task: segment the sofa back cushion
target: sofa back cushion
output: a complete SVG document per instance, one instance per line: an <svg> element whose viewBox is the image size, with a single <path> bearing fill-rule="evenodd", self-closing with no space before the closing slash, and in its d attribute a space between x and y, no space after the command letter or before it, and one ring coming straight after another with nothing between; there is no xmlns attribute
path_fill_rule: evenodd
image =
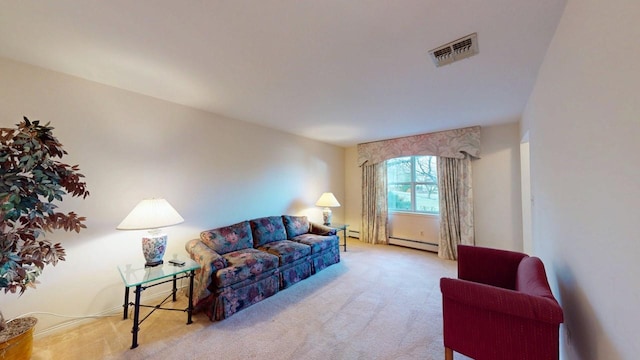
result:
<svg viewBox="0 0 640 360"><path fill-rule="evenodd" d="M239 223L227 226L201 232L200 235L201 241L219 254L224 254L235 251L253 247L253 239L251 229L248 221L244 221Z"/></svg>
<svg viewBox="0 0 640 360"><path fill-rule="evenodd" d="M262 245L275 241L286 240L287 236L284 226L282 216L272 216L270 217L264 217L250 220L250 223L253 236L253 244L255 248Z"/></svg>
<svg viewBox="0 0 640 360"><path fill-rule="evenodd" d="M530 295L544 297L555 300L550 289L547 279L543 263L538 257L525 257L519 264L516 277L516 289L514 290Z"/></svg>
<svg viewBox="0 0 640 360"><path fill-rule="evenodd" d="M309 219L305 216L296 216L284 215L282 216L284 224L288 239L291 239L297 236L308 233L310 228Z"/></svg>

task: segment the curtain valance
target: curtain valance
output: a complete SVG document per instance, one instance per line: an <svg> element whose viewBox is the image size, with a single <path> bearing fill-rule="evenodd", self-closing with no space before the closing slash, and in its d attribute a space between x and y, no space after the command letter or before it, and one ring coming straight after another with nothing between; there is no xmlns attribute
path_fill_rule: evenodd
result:
<svg viewBox="0 0 640 360"><path fill-rule="evenodd" d="M358 144L358 165L361 166L365 164L370 165L382 162L397 157L419 155L428 155L451 158L456 158L460 159L465 157L465 153L475 158L479 158L480 150L480 126L474 126L465 128L398 138L361 144Z"/></svg>

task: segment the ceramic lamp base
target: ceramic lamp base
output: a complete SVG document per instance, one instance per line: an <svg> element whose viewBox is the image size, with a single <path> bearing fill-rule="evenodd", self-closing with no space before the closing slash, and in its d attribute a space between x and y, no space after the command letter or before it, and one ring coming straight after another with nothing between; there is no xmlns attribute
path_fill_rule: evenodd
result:
<svg viewBox="0 0 640 360"><path fill-rule="evenodd" d="M167 234L150 234L142 238L142 249L146 262L145 266L148 267L157 266L163 264L163 257L166 249L167 239Z"/></svg>
<svg viewBox="0 0 640 360"><path fill-rule="evenodd" d="M326 207L323 210L323 221L324 225L329 225L331 224L332 216L332 212L330 208Z"/></svg>

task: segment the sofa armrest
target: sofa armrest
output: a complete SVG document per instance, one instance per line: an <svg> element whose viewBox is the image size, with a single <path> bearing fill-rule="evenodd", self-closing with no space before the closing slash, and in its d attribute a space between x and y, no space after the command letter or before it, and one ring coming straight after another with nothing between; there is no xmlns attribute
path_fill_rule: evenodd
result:
<svg viewBox="0 0 640 360"><path fill-rule="evenodd" d="M206 245L199 239L194 239L189 241L185 244L185 248L192 259L200 264L201 268L195 271L194 282L194 288L193 305L195 306L203 299L212 294L209 288L213 281L213 276L217 270L227 267L227 261L220 255Z"/></svg>
<svg viewBox="0 0 640 360"><path fill-rule="evenodd" d="M184 246L192 259L197 262L203 267L204 267L210 264L215 270L218 270L227 267L227 263L225 259L219 254L210 248L206 245L199 239L192 239Z"/></svg>
<svg viewBox="0 0 640 360"><path fill-rule="evenodd" d="M511 251L464 245L458 245L457 249L458 253L458 278L474 282L515 290L516 276L520 261L528 255Z"/></svg>
<svg viewBox="0 0 640 360"><path fill-rule="evenodd" d="M443 296L443 305L448 301L453 301L470 309L476 309L483 312L488 311L534 320L551 324L559 324L563 322L563 313L561 308L555 300L545 297L529 295L516 291L464 280L447 278L441 278L440 285Z"/></svg>
<svg viewBox="0 0 640 360"><path fill-rule="evenodd" d="M309 233L317 235L322 235L327 236L332 235L336 235L337 231L335 228L331 228L331 227L316 223L310 222L310 228Z"/></svg>

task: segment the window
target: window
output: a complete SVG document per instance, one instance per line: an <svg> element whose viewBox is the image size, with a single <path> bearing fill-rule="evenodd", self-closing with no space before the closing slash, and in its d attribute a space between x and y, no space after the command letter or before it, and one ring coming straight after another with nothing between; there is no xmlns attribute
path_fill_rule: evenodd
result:
<svg viewBox="0 0 640 360"><path fill-rule="evenodd" d="M387 160L388 209L391 211L398 211L437 214L439 213L439 205L437 175L437 156L413 156L411 157L404 157Z"/></svg>

